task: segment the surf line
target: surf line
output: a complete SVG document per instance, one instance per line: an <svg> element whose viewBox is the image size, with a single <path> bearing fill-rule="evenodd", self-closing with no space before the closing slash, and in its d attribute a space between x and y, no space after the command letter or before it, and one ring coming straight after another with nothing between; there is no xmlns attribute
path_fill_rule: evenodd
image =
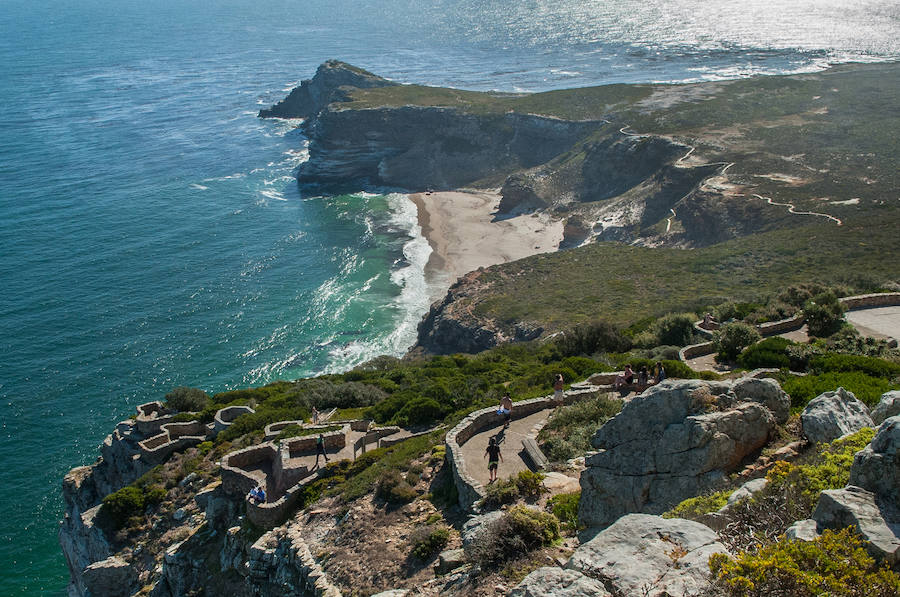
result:
<svg viewBox="0 0 900 597"><path fill-rule="evenodd" d="M842 226L843 224L842 220L828 214L808 211L797 211L794 205L790 203L782 203L776 202L771 198L762 196L754 193L753 196L762 200L766 200L768 204L773 205L780 206L788 208L789 213L796 215L807 215L823 217L827 218L835 222L837 226Z"/></svg>

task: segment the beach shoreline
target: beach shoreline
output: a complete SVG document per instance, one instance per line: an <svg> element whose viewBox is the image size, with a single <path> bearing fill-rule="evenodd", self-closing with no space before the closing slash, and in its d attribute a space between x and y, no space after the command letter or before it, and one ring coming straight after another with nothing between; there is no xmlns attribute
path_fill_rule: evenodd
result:
<svg viewBox="0 0 900 597"><path fill-rule="evenodd" d="M442 298L451 285L464 275L480 268L516 260L536 254L556 251L563 238L563 223L544 214L526 214L498 217L497 211L501 197L498 190L459 190L409 194L417 209L419 225L433 251L424 271L433 301Z"/></svg>

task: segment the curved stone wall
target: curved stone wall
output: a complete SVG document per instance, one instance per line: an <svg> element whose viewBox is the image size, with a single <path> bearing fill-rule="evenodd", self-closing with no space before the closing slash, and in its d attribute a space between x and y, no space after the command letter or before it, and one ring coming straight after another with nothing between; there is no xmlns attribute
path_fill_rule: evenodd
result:
<svg viewBox="0 0 900 597"><path fill-rule="evenodd" d="M217 434L231 425L234 420L241 415L256 412L248 406L237 405L226 407L217 411L214 420L214 433Z"/></svg>
<svg viewBox="0 0 900 597"><path fill-rule="evenodd" d="M165 408L162 402L157 401L140 404L137 408L138 413L135 420L135 425L138 432L145 436L151 436L160 433L161 425L171 422L175 415L175 411L170 411Z"/></svg>
<svg viewBox="0 0 900 597"><path fill-rule="evenodd" d="M199 421L190 421L163 424L161 428L162 432L138 443L141 456L146 462L152 465L160 464L173 453L198 444L206 440L210 433L209 428Z"/></svg>

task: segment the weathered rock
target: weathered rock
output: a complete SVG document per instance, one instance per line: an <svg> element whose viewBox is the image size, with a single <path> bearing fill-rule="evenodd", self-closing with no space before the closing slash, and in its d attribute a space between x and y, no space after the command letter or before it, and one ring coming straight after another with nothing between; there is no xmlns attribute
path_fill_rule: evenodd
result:
<svg viewBox="0 0 900 597"><path fill-rule="evenodd" d="M713 530L699 523L682 519L664 519L660 517L641 514L631 514L621 518L588 542L579 547L566 565L567 569L579 571L586 576L602 582L611 593L618 595L646 595L651 596L696 594L707 586L709 574L708 559L714 553L728 553Z"/></svg>
<svg viewBox="0 0 900 597"><path fill-rule="evenodd" d="M866 406L861 402L850 392L841 387L832 392L825 392L811 401L801 414L801 421L804 435L813 443L821 443L830 442L847 434L856 432L865 427L872 427L873 423Z"/></svg>
<svg viewBox="0 0 900 597"><path fill-rule="evenodd" d="M301 81L301 85L293 89L287 97L270 108L260 110L259 116L263 118L271 117L286 118L309 118L316 115L331 101L338 98L334 93L342 86L361 88L369 88L396 85L395 83L353 66L336 60L329 60L319 66L313 78Z"/></svg>
<svg viewBox="0 0 900 597"><path fill-rule="evenodd" d="M881 425L869 445L855 455L850 476L850 484L861 487L876 494L880 500L894 508L900 510L900 441L900 415L886 419Z"/></svg>
<svg viewBox="0 0 900 597"><path fill-rule="evenodd" d="M728 497L726 505L724 508L731 506L741 501L752 498L753 495L763 490L767 486L768 482L766 478L758 478L745 483Z"/></svg>
<svg viewBox="0 0 900 597"><path fill-rule="evenodd" d="M707 408L719 403L729 405L737 402L728 384L690 380L665 382L648 390L625 405L622 411L598 430L591 443L601 451L585 460L588 467L581 475L582 495L579 510L579 521L587 527L585 537L630 512L660 514L683 500L715 486L726 473L737 467L744 458L760 449L767 441L776 426L774 417L766 407L754 402L738 403L727 410L706 412Z"/></svg>
<svg viewBox="0 0 900 597"><path fill-rule="evenodd" d="M133 594L137 587L137 577L130 565L119 557L114 556L90 565L84 570L82 577L84 584L86 597L122 597Z"/></svg>
<svg viewBox="0 0 900 597"><path fill-rule="evenodd" d="M58 536L70 573L70 582L68 591L70 595L85 595L87 590L83 580L83 571L91 564L105 560L113 554L103 531L97 523L96 519L99 513L100 506L96 506L81 514L76 510L66 513L59 531Z"/></svg>
<svg viewBox="0 0 900 597"><path fill-rule="evenodd" d="M392 589L386 591L380 592L371 596L372 597L407 597L412 592L408 589Z"/></svg>
<svg viewBox="0 0 900 597"><path fill-rule="evenodd" d="M554 567L542 567L532 572L522 580L520 584L509 592L510 597L605 597L611 595L601 582L587 577L575 570L570 570Z"/></svg>
<svg viewBox="0 0 900 597"><path fill-rule="evenodd" d="M871 413L872 420L875 425L880 425L885 419L900 415L900 391L896 390L887 392L882 395L878 404Z"/></svg>
<svg viewBox="0 0 900 597"><path fill-rule="evenodd" d="M785 533L785 537L790 540L794 540L811 541L819 537L820 535L817 529L817 522L813 519L807 519L796 522L786 529Z"/></svg>
<svg viewBox="0 0 900 597"><path fill-rule="evenodd" d="M464 524L461 530L461 536L463 547L467 547L474 542L478 540L479 537L490 524L498 520L502 517L503 513L499 511L492 511L481 515L470 517Z"/></svg>
<svg viewBox="0 0 900 597"><path fill-rule="evenodd" d="M438 557L438 560L434 567L436 574L445 574L450 571L460 567L466 563L465 553L463 549L453 549L441 552Z"/></svg>
<svg viewBox="0 0 900 597"><path fill-rule="evenodd" d="M840 529L853 525L867 542L867 549L871 555L877 559L886 561L892 566L900 563L900 524L894 520L886 520L884 510L876 503L875 494L852 485L843 489L822 491L813 516L819 528Z"/></svg>
<svg viewBox="0 0 900 597"><path fill-rule="evenodd" d="M786 422L790 415L791 400L789 395L783 391L776 380L769 378L757 378L745 377L736 381L732 389L739 400L757 402L766 406L774 415L777 423L782 424Z"/></svg>

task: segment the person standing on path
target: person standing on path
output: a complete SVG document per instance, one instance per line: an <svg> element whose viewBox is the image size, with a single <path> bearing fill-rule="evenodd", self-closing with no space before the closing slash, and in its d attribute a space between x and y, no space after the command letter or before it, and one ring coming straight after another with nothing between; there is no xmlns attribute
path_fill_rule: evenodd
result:
<svg viewBox="0 0 900 597"><path fill-rule="evenodd" d="M312 409L311 419L313 424L318 424L319 420L319 412L315 406L313 406Z"/></svg>
<svg viewBox="0 0 900 597"><path fill-rule="evenodd" d="M499 463L503 461L503 459L500 448L496 441L496 437L491 437L484 456L488 458L488 466L490 478L489 484L495 482L497 478L497 474Z"/></svg>
<svg viewBox="0 0 900 597"><path fill-rule="evenodd" d="M505 419L504 427L509 427L511 419L512 400L507 392L501 399L500 406L498 410L498 414L504 415Z"/></svg>
<svg viewBox="0 0 900 597"><path fill-rule="evenodd" d="M324 439L323 435L319 433L316 443L316 460L315 467L318 467L319 460L319 456L322 455L326 463L329 461L325 448Z"/></svg>
<svg viewBox="0 0 900 597"><path fill-rule="evenodd" d="M562 374L557 374L553 385L554 391L554 399L558 401L563 399L564 395L563 391L564 385L564 379Z"/></svg>

